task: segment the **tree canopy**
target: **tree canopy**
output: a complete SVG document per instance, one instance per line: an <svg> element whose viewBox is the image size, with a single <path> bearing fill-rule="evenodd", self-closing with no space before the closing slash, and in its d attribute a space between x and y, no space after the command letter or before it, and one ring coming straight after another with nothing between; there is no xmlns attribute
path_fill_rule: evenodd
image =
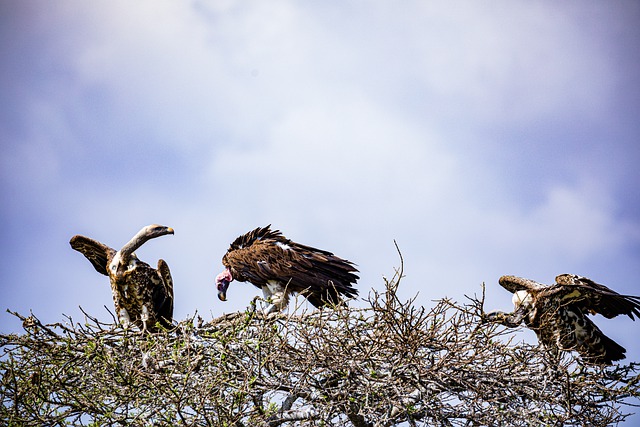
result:
<svg viewBox="0 0 640 427"><path fill-rule="evenodd" d="M0 421L6 425L42 426L149 425L214 426L363 426L572 425L606 426L625 420L640 394L640 365L586 366L568 354L552 365L543 348L516 341L514 332L493 324L482 324L483 298L470 297L463 305L443 298L430 308L399 300L396 292L403 276L401 270L390 280L385 280L386 291L369 295L365 309L342 306L329 309L264 316L254 303L244 312L225 315L207 322L197 315L179 322L174 329L151 334L103 323L88 314L82 323L71 320L45 326L33 315L27 317L13 313L23 324L24 334L0 334Z"/></svg>

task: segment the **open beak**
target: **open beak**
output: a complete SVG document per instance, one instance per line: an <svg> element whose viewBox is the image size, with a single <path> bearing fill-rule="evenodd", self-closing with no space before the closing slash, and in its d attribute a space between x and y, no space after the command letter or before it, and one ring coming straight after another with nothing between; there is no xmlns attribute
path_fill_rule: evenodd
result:
<svg viewBox="0 0 640 427"><path fill-rule="evenodd" d="M227 300L226 296L226 292L228 288L230 283L228 280L224 279L219 282L217 286L218 290L218 297L221 301L225 301Z"/></svg>

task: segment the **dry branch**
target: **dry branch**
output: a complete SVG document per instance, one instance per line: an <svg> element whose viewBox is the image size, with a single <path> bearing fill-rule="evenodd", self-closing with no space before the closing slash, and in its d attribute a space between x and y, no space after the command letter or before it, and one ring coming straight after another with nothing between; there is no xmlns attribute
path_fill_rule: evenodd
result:
<svg viewBox="0 0 640 427"><path fill-rule="evenodd" d="M364 426L418 425L441 426L491 425L533 426L538 425L612 425L627 418L625 400L640 397L640 377L637 363L604 368L584 366L567 355L558 366L549 364L543 350L526 344L512 344L508 338L514 333L496 325L481 325L482 301L472 297L465 305L442 299L430 309L399 300L396 293L402 274L401 269L386 285L386 292L370 294L367 308L357 309L345 307L299 314L265 316L253 307L245 312L222 316L207 323L198 317L180 322L175 330L150 335L105 324L88 315L82 324L69 319L63 324L43 325L36 317L13 314L23 322L24 334L0 335L0 361L1 389L0 422L4 425L95 425L272 426L287 425Z"/></svg>

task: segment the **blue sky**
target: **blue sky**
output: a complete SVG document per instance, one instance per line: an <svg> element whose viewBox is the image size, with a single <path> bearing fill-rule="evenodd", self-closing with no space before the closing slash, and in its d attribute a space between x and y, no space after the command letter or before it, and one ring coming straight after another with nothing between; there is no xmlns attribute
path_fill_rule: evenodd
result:
<svg viewBox="0 0 640 427"><path fill-rule="evenodd" d="M151 241L136 253L152 265L160 256L170 264L175 283L175 318L182 319L198 310L205 318L243 309L259 291L247 284L232 283L226 304L216 299L214 281L229 243L242 232L270 223L293 240L330 250L359 264L361 295L383 288L382 275L391 276L399 261L392 241L397 240L406 261L401 296L427 306L445 296L461 301L487 283L487 309L510 309L510 295L496 284L502 274L515 274L550 284L559 273L579 273L627 294L640 294L640 48L640 4L633 1L601 2L506 1L472 2L245 2L1 1L0 6L0 125L2 185L0 279L2 308L34 313L47 323L63 320L62 313L81 319L79 306L105 320L112 305L108 281L67 243L73 234L83 234L118 248L145 224L156 223L172 226L177 233ZM639 324L626 319L598 319L601 328L628 349L629 360L640 361ZM20 325L8 314L0 314L1 330L17 330Z"/></svg>

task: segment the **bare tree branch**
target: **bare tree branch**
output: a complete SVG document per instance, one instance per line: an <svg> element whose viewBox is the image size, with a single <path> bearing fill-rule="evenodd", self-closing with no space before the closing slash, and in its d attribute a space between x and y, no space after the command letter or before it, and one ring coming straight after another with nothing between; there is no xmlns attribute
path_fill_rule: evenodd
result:
<svg viewBox="0 0 640 427"><path fill-rule="evenodd" d="M426 426L508 425L517 426L577 425L605 426L624 421L627 409L637 404L640 394L639 364L602 367L585 366L567 354L557 365L549 363L544 351L536 346L513 342L514 332L492 324L481 324L484 298L469 297L466 305L443 299L429 308L415 305L413 300L402 302L396 294L403 275L402 265L391 279L385 279L385 292L370 292L365 309L343 307L306 313L298 309L288 314L265 315L253 305L245 312L228 314L205 323L198 315L180 322L175 329L151 335L107 325L87 313L80 324L69 318L63 323L43 325L37 317L12 313L23 326L23 334L0 334L0 424L36 426L47 425L112 425L247 426L314 425L370 427L399 425Z"/></svg>

